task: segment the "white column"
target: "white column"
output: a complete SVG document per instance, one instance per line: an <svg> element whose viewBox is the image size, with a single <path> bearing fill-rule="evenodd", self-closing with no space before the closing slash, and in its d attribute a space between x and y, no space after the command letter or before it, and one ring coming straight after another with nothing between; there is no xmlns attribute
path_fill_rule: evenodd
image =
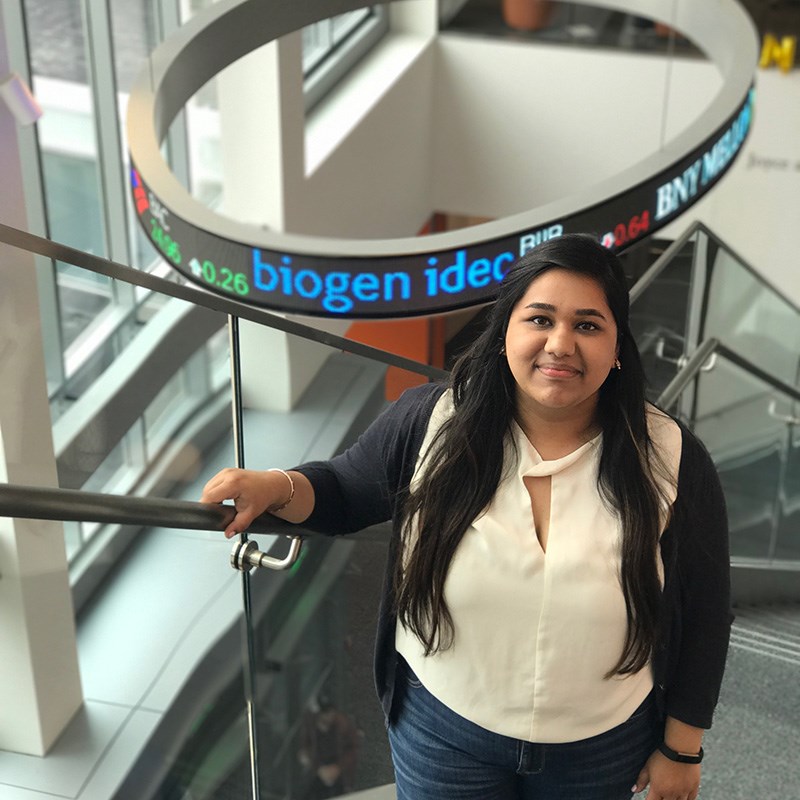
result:
<svg viewBox="0 0 800 800"><path fill-rule="evenodd" d="M301 58L301 34L297 32L263 47L234 63L218 77L224 178L223 213L235 219L282 231L293 228L292 222L302 218L302 194L304 177L304 136L305 118ZM331 352L329 348L242 320L240 326L243 404L249 408L285 411L293 407ZM342 333L347 323L333 323L336 332Z"/></svg>
<svg viewBox="0 0 800 800"><path fill-rule="evenodd" d="M83 703L78 666L74 620L62 524L0 518L0 731L0 748L35 755L44 755ZM32 255L0 244L0 464L0 482L45 486L57 486L40 323L35 262ZM0 195L0 221L24 230L26 222L16 123L4 103L0 102L0 174L3 180ZM0 34L0 79L9 72L9 63L5 38ZM0 32L5 29L0 5Z"/></svg>
<svg viewBox="0 0 800 800"><path fill-rule="evenodd" d="M391 17L391 27L393 31L409 33L431 37L437 35L439 22L439 7L436 0L406 0L405 2L392 4L388 6Z"/></svg>

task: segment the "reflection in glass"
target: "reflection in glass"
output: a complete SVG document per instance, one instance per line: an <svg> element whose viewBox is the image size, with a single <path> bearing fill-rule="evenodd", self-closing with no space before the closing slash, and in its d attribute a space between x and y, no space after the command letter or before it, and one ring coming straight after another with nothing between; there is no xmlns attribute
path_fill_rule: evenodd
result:
<svg viewBox="0 0 800 800"><path fill-rule="evenodd" d="M372 653L390 526L379 526L369 541L320 537L306 539L300 561L287 574L262 571L251 578L253 616L251 633L256 662L255 683L262 797L318 797L322 776L330 777L330 760L315 748L323 742L336 745L334 762L341 775L331 796L394 782L381 708L373 691ZM317 365L312 378L287 412L267 407L244 409L245 464L251 468L286 467L311 459L328 458L347 447L384 407L384 366L289 336L285 344L294 360ZM267 362L243 358L243 387L258 380ZM276 367L272 381L291 380ZM285 552L286 543L278 542L275 554Z"/></svg>
<svg viewBox="0 0 800 800"><path fill-rule="evenodd" d="M791 385L797 385L800 374L800 328L797 324L798 310L723 247L717 246L709 239L708 262L709 287L707 291L708 298L703 327L703 338L716 337L741 355L757 364L768 373Z"/></svg>
<svg viewBox="0 0 800 800"><path fill-rule="evenodd" d="M393 781L382 712L372 689L372 646L389 533L387 528L368 541L309 538L295 567L281 574L263 570L249 576L252 627L242 626L240 577L228 567L229 544L217 533L142 531L99 607L119 601L117 586L125 585L141 607L181 609L170 622L173 651L149 701L160 711L155 727L142 748L129 754L130 766L118 796L133 796L146 783L158 797L248 797L250 784L247 718L243 702L248 650L253 653L261 798L311 797L320 764L321 745L332 719L344 753L341 788L356 790ZM300 363L315 365L304 389L298 389L289 409L272 408L266 403L244 409L246 464L255 469L329 457L348 445L385 405L383 366L289 336L285 346ZM223 388L214 410L209 398L172 436L167 448L177 453L168 472L183 476L172 496L196 500L206 479L235 461L225 380L225 330L218 330L191 358L206 360L205 375ZM154 394L146 413L148 432L155 432L174 415L175 394L191 396L198 376L190 359ZM261 351L244 358L243 382L247 385L267 374L273 383L294 379ZM144 672L154 667L163 638L159 630L145 647ZM283 555L286 545L274 537L257 536L259 547ZM129 587L139 579L139 594Z"/></svg>
<svg viewBox="0 0 800 800"><path fill-rule="evenodd" d="M225 408L229 402L224 378L227 355L224 336L226 317L150 291L138 305L118 319L110 320L107 334L98 340L90 333L86 343L91 355L65 385L53 431L61 487L101 492L146 494L157 485L161 494L179 489L186 479L184 472L193 480L199 468L197 461L201 453L193 439L197 435L206 447L215 425L227 424ZM90 273L72 266L76 280L88 282Z"/></svg>
<svg viewBox="0 0 800 800"><path fill-rule="evenodd" d="M783 463L783 477L779 489L779 505L777 519L775 558L800 561L800 403L796 402L790 403L785 400L776 404L776 411L784 420L786 434L784 448L782 453Z"/></svg>
<svg viewBox="0 0 800 800"><path fill-rule="evenodd" d="M128 98L134 82L141 70L145 68L149 55L158 43L156 4L151 0L113 0L109 3L118 113L121 136L122 151L121 155L127 171L129 164L127 143L124 135L126 124ZM129 235L132 250L131 265L148 270L161 259L138 224L132 204L131 194L126 192L126 201Z"/></svg>
<svg viewBox="0 0 800 800"><path fill-rule="evenodd" d="M105 255L104 224L94 120L94 108L89 76L81 6L80 0L64 0L54 3L43 0L24 0L34 93L45 112L37 125L40 143L43 185L50 237L57 241L91 253ZM112 302L110 281L104 277L77 273L69 265L58 263L56 274L63 348L68 348L101 310Z"/></svg>
<svg viewBox="0 0 800 800"><path fill-rule="evenodd" d="M780 511L779 498L783 492L787 461L787 423L774 412L777 407L785 407L786 401L773 387L720 357L712 371L700 373L697 379L692 426L713 457L719 473L727 502L731 537L731 554L735 557L768 559L774 557Z"/></svg>
<svg viewBox="0 0 800 800"><path fill-rule="evenodd" d="M690 303L692 275L692 265L695 243L693 238L682 248L631 306L630 321L632 332L640 351L644 368L648 381L648 397L652 400L656 399L682 366L682 358L687 352L688 318Z"/></svg>

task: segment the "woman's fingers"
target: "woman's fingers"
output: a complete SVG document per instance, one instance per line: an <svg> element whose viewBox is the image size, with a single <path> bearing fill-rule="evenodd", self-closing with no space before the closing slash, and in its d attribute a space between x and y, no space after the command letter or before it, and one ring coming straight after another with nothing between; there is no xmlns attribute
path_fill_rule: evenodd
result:
<svg viewBox="0 0 800 800"><path fill-rule="evenodd" d="M682 763L670 761L657 750L648 761L645 770L648 774L650 789L646 796L647 800L692 800L697 796L700 779L700 765Z"/></svg>
<svg viewBox="0 0 800 800"><path fill-rule="evenodd" d="M205 485L199 502L218 503L228 499L235 499L238 494L236 473L242 473L245 471L227 468L214 475Z"/></svg>
<svg viewBox="0 0 800 800"><path fill-rule="evenodd" d="M270 500L266 485L264 473L256 471L226 468L215 475L206 483L199 502L219 504L232 499L237 513L225 529L224 535L229 538L246 530L253 520L269 506Z"/></svg>
<svg viewBox="0 0 800 800"><path fill-rule="evenodd" d="M647 765L644 766L640 772L635 783L631 789L633 794L643 791L645 787L649 784L649 771Z"/></svg>

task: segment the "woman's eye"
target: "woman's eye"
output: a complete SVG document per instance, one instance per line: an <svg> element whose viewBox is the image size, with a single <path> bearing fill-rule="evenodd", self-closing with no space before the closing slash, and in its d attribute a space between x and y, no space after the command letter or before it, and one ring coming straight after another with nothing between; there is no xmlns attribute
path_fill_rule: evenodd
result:
<svg viewBox="0 0 800 800"><path fill-rule="evenodd" d="M577 326L579 330L586 331L594 331L599 330L598 326L592 322L585 321L581 322Z"/></svg>
<svg viewBox="0 0 800 800"><path fill-rule="evenodd" d="M543 326L549 324L549 318L542 316L532 316L529 321L538 326Z"/></svg>

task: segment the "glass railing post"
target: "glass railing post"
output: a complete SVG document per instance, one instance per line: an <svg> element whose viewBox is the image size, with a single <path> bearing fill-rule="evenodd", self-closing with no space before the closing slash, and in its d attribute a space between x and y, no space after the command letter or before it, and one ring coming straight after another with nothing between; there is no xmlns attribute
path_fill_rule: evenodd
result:
<svg viewBox="0 0 800 800"><path fill-rule="evenodd" d="M702 324L708 266L708 238L702 229L697 229L694 238L694 245L691 255L691 273L688 300L689 304L686 323L686 339L684 351L684 356L688 359L696 350L703 338ZM695 400L695 383L691 382L681 394L677 410L680 415L687 418L692 414Z"/></svg>
<svg viewBox="0 0 800 800"><path fill-rule="evenodd" d="M244 684L246 711L248 727L251 787L253 800L259 800L260 793L259 753L256 708L256 658L253 631L253 617L252 600L249 570L242 570L242 582L244 650ZM244 432L242 393L241 355L238 317L229 314L228 320L231 372L232 410L232 429L234 441L235 463L237 468L245 468ZM243 543L247 541L247 534L243 532L239 535Z"/></svg>

